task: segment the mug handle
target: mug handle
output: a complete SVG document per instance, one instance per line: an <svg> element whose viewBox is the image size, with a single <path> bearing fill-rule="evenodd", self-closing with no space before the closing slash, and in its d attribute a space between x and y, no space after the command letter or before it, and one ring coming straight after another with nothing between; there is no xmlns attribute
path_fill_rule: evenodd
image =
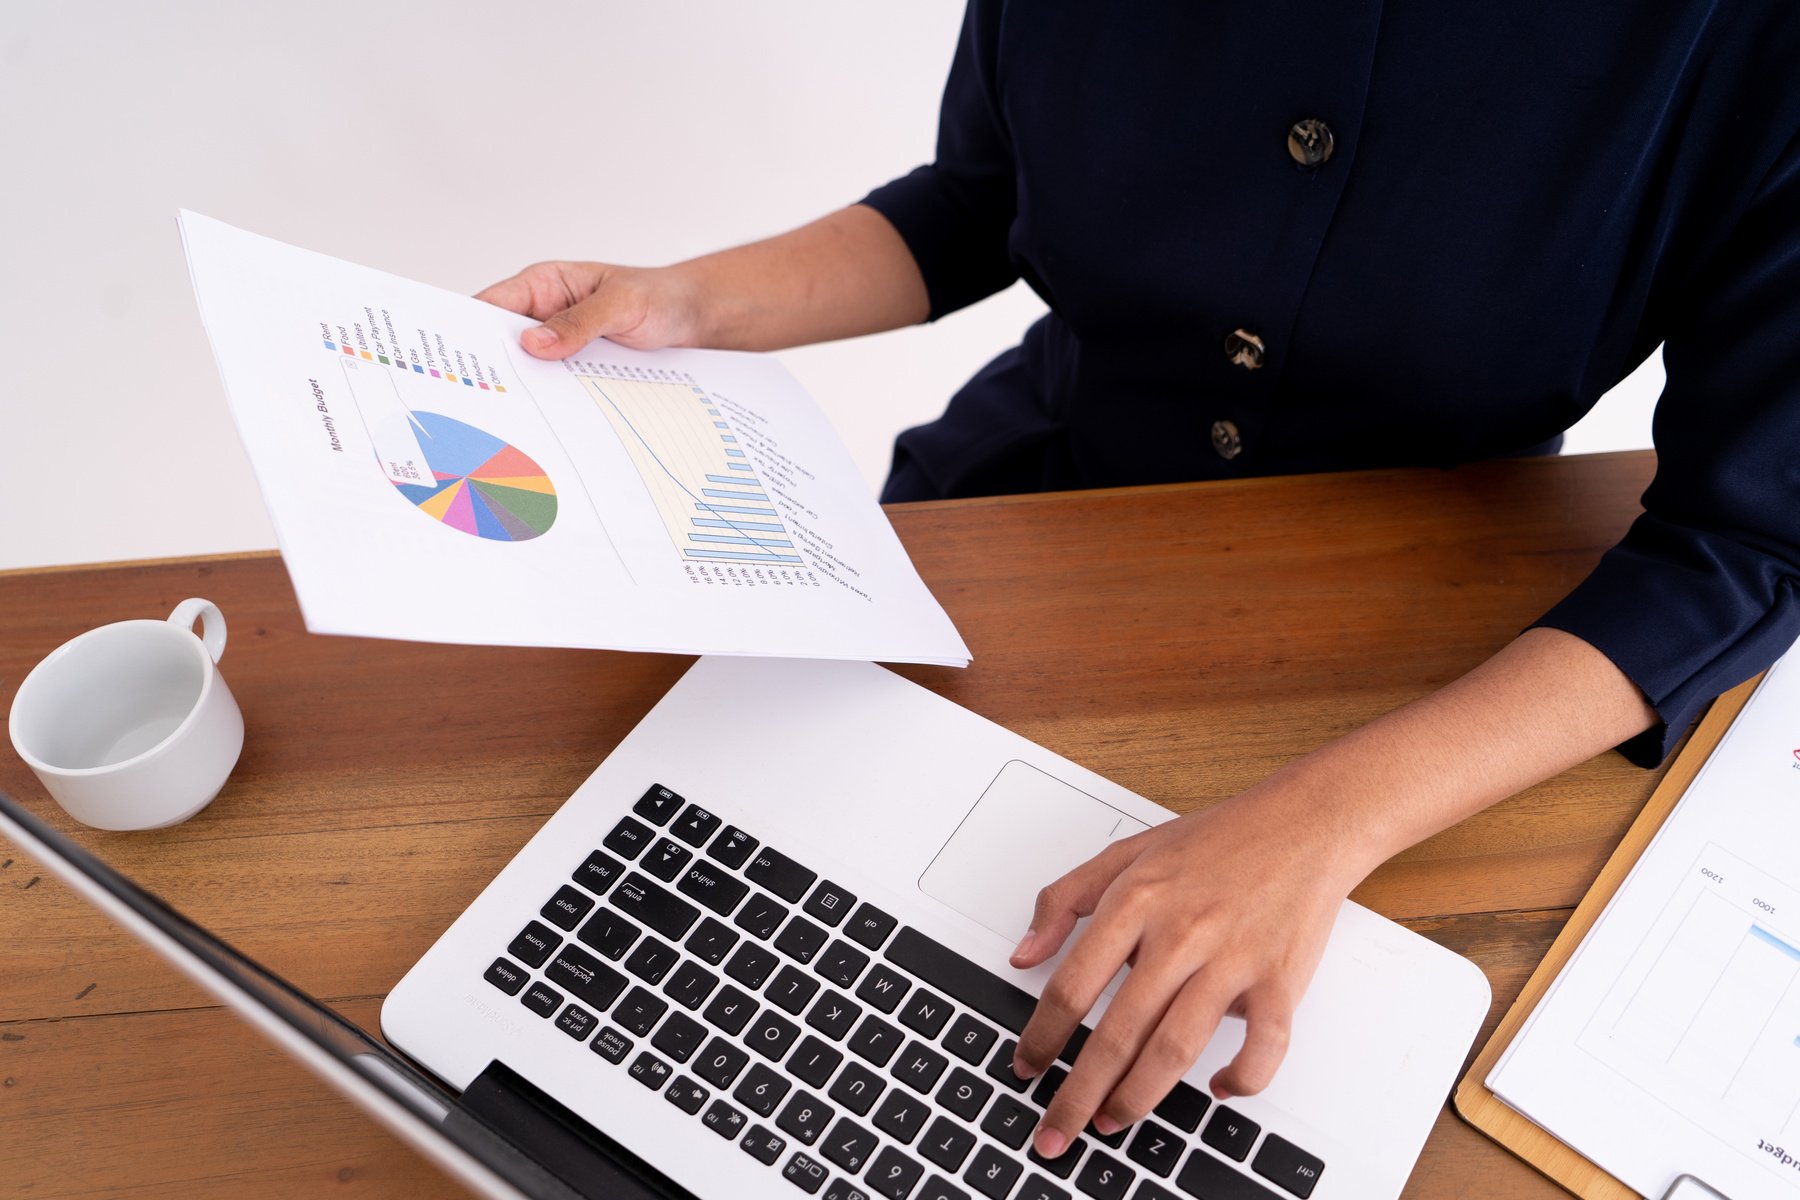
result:
<svg viewBox="0 0 1800 1200"><path fill-rule="evenodd" d="M195 597L184 600L178 605L167 619L169 623L180 628L191 630L198 619L201 624L201 639L214 664L220 660L226 641L226 625L221 610L209 600Z"/></svg>

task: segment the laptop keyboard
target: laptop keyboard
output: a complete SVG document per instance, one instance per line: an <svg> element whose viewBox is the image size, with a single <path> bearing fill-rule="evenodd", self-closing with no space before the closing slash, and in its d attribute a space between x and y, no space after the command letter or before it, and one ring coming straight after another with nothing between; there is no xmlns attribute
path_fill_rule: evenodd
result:
<svg viewBox="0 0 1800 1200"><path fill-rule="evenodd" d="M1184 1082L1138 1124L1103 1138L1090 1127L1060 1158L1045 1161L1029 1149L1029 1138L1089 1032L1079 1027L1055 1065L1034 1081L1011 1072L1012 1052L1036 1001L1019 989L707 810L654 784L549 898L484 974L487 981L599 1057L809 1195L832 1200L1071 1200L1077 1194L1099 1200L1279 1200L1312 1195L1324 1161Z"/></svg>

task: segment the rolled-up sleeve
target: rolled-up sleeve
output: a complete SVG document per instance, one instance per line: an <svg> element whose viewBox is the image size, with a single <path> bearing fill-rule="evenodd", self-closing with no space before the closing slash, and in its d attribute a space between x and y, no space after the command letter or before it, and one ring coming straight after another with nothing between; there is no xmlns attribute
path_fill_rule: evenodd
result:
<svg viewBox="0 0 1800 1200"><path fill-rule="evenodd" d="M1584 582L1537 623L1577 635L1603 652L1641 689L1662 720L1660 725L1619 748L1630 760L1649 767L1660 762L1710 699L1768 666L1800 637L1800 141L1797 136L1764 179L1736 225L1683 298L1665 343L1666 384L1653 421L1658 470L1643 499L1645 512Z"/></svg>
<svg viewBox="0 0 1800 1200"><path fill-rule="evenodd" d="M935 161L876 189L861 201L892 222L920 267L930 299L930 321L1005 289L1019 277L1007 250L1007 237L1016 213L1016 176L1012 148L1000 113L995 82L1000 4L974 0L969 4L942 101Z"/></svg>

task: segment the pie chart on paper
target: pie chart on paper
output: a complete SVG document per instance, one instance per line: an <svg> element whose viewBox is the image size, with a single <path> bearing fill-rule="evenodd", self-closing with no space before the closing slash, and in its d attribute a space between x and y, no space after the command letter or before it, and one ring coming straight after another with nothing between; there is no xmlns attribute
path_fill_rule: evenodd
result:
<svg viewBox="0 0 1800 1200"><path fill-rule="evenodd" d="M414 409L415 435L436 483L432 486L393 483L398 492L427 516L461 532L487 540L512 542L529 540L545 534L555 522L558 503L553 481L533 459L512 445L474 426L434 413Z"/></svg>

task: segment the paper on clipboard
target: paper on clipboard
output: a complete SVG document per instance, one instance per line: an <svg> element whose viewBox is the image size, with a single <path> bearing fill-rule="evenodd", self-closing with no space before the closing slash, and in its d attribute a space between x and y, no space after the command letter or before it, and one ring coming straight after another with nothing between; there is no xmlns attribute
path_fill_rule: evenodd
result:
<svg viewBox="0 0 1800 1200"><path fill-rule="evenodd" d="M1486 1081L1498 1097L1639 1193L1657 1197L1684 1172L1701 1177L1736 1200L1800 1196L1800 649L1772 669Z"/></svg>

